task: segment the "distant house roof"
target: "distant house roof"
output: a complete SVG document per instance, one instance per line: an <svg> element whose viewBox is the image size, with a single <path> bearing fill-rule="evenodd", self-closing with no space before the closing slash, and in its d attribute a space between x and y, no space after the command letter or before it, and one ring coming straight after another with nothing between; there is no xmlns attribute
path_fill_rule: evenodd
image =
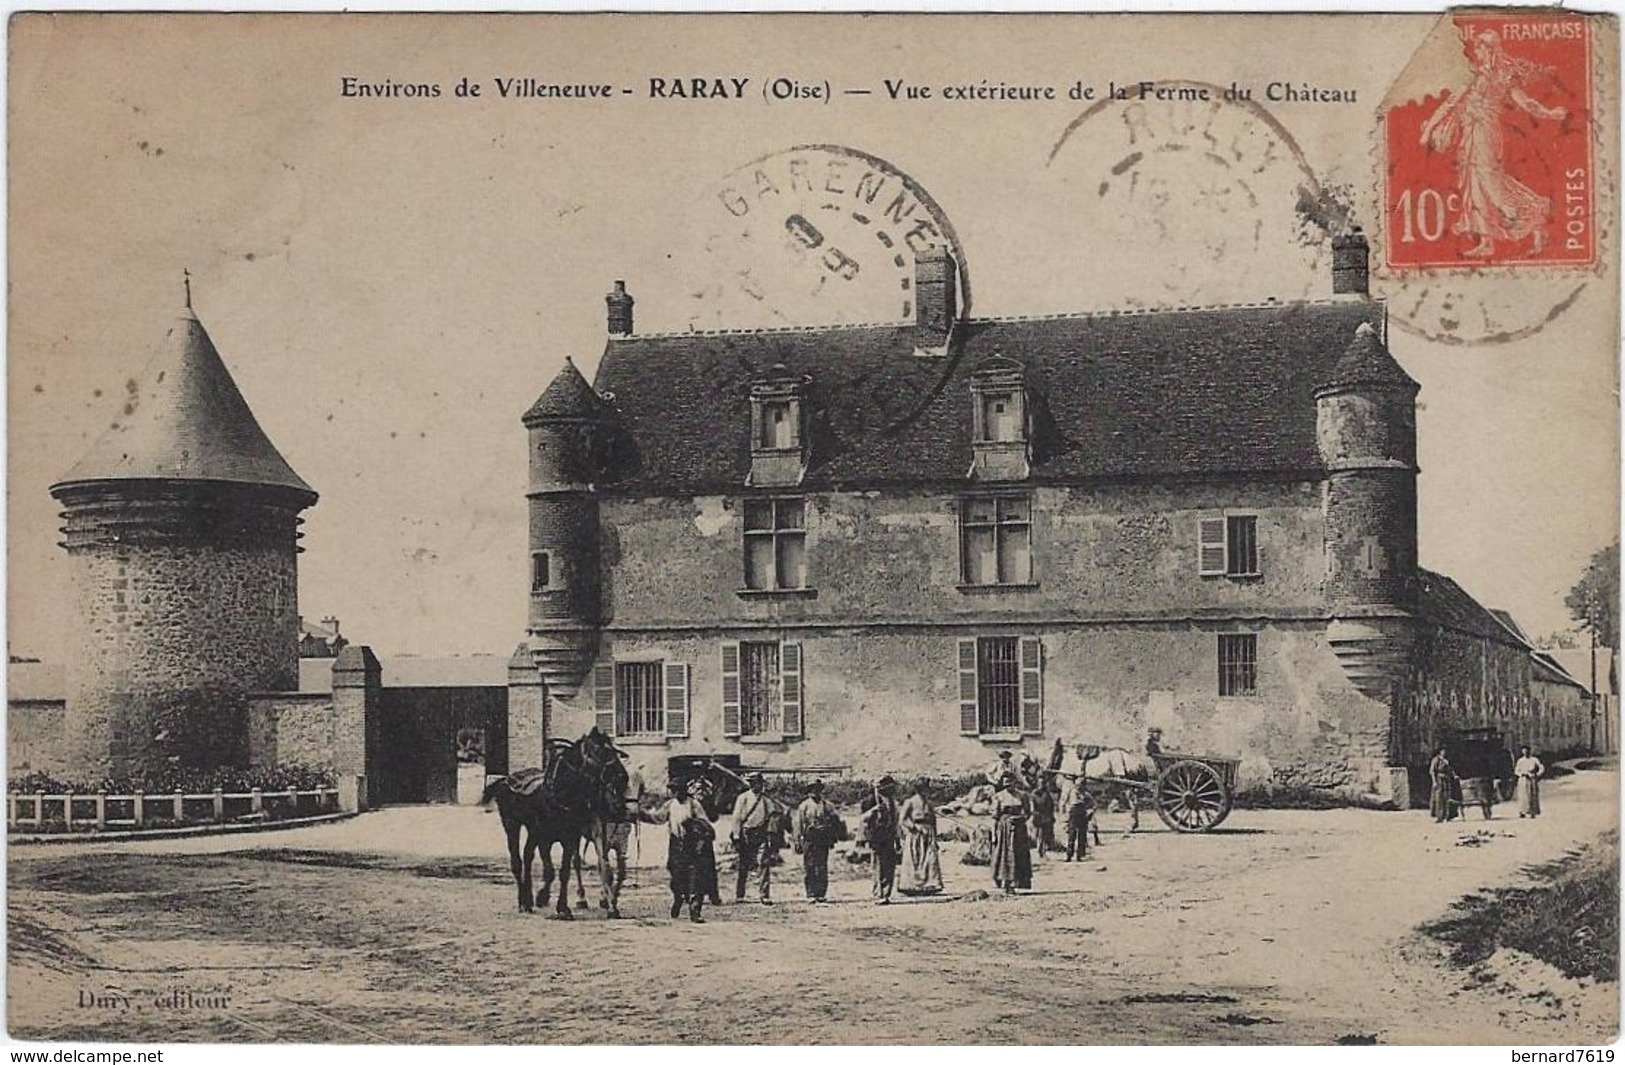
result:
<svg viewBox="0 0 1625 1065"><path fill-rule="evenodd" d="M809 461L804 487L860 487L964 480L972 452L971 374L989 357L1001 354L1023 367L1034 422L1031 482L1061 483L1096 478L1319 472L1315 392L1332 380L1362 325L1373 327L1359 345L1361 374L1380 350L1384 313L1380 302L1350 300L1005 320L975 320L958 326L955 355L937 358L915 355L916 329L899 325L634 336L609 340L594 381L598 394L609 397L619 431L613 466L600 481L602 487L666 495L737 489L751 468L749 386L777 364L807 379Z"/></svg>
<svg viewBox="0 0 1625 1065"><path fill-rule="evenodd" d="M11 662L7 668L7 686L8 702L47 701L58 701L66 698L66 672L64 664L45 662Z"/></svg>
<svg viewBox="0 0 1625 1065"><path fill-rule="evenodd" d="M189 305L179 313L148 364L142 380L130 384L123 411L82 460L53 489L85 482L136 480L205 481L274 486L295 491L314 503L317 494L295 473L263 431L204 328Z"/></svg>

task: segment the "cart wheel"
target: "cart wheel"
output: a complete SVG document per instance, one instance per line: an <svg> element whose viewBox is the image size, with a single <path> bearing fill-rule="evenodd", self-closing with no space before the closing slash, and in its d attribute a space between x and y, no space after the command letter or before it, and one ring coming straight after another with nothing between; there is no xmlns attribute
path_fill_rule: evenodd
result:
<svg viewBox="0 0 1625 1065"><path fill-rule="evenodd" d="M1232 797L1218 771L1203 762L1186 760L1174 763L1161 773L1156 784L1155 803L1158 814L1169 827L1180 832L1206 832L1221 823L1231 810Z"/></svg>

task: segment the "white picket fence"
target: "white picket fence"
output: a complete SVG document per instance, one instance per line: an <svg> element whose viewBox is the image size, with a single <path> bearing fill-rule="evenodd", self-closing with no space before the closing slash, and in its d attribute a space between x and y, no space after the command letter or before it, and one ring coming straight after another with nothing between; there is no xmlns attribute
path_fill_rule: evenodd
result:
<svg viewBox="0 0 1625 1065"><path fill-rule="evenodd" d="M304 790L188 793L112 795L106 794L7 794L8 828L14 830L39 830L46 826L66 823L68 829L122 830L143 829L160 820L167 826L188 826L243 821L268 820L267 799L274 805L284 799L288 808L278 819L335 812L338 807L338 788Z"/></svg>

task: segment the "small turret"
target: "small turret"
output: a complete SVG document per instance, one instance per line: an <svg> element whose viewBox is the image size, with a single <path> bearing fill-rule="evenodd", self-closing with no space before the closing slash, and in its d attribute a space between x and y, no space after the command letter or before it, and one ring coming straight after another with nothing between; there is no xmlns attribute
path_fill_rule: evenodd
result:
<svg viewBox="0 0 1625 1065"><path fill-rule="evenodd" d="M532 653L550 698L573 699L598 652L600 620L599 509L594 489L613 412L567 357L565 366L522 419L529 435L529 518L530 578L528 634Z"/></svg>
<svg viewBox="0 0 1625 1065"><path fill-rule="evenodd" d="M1345 352L1316 392L1318 447L1328 473L1324 499L1325 594L1333 619L1329 638L1350 679L1369 696L1386 698L1408 668L1413 636L1410 622L1418 587L1415 399L1420 388L1393 358L1371 323L1362 323Z"/></svg>

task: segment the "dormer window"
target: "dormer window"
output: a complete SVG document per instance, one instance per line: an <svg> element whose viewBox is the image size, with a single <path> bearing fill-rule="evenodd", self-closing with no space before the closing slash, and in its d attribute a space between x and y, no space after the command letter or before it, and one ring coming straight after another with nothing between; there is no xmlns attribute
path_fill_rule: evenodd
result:
<svg viewBox="0 0 1625 1065"><path fill-rule="evenodd" d="M1030 472L1026 381L1023 367L1014 360L995 354L983 362L971 376L973 408L973 459L969 477L983 481L1012 481L1025 479Z"/></svg>
<svg viewBox="0 0 1625 1065"><path fill-rule="evenodd" d="M980 442L1007 443L1021 442L1024 437L1021 414L1022 403L1020 393L986 393L982 398L982 431Z"/></svg>
<svg viewBox="0 0 1625 1065"><path fill-rule="evenodd" d="M788 450L798 446L795 417L797 404L790 401L765 401L761 405L760 438L757 446L765 450Z"/></svg>
<svg viewBox="0 0 1625 1065"><path fill-rule="evenodd" d="M747 484L756 487L786 487L799 485L805 473L807 462L805 394L809 378L793 375L782 365L776 365L751 385L751 442L752 462Z"/></svg>

